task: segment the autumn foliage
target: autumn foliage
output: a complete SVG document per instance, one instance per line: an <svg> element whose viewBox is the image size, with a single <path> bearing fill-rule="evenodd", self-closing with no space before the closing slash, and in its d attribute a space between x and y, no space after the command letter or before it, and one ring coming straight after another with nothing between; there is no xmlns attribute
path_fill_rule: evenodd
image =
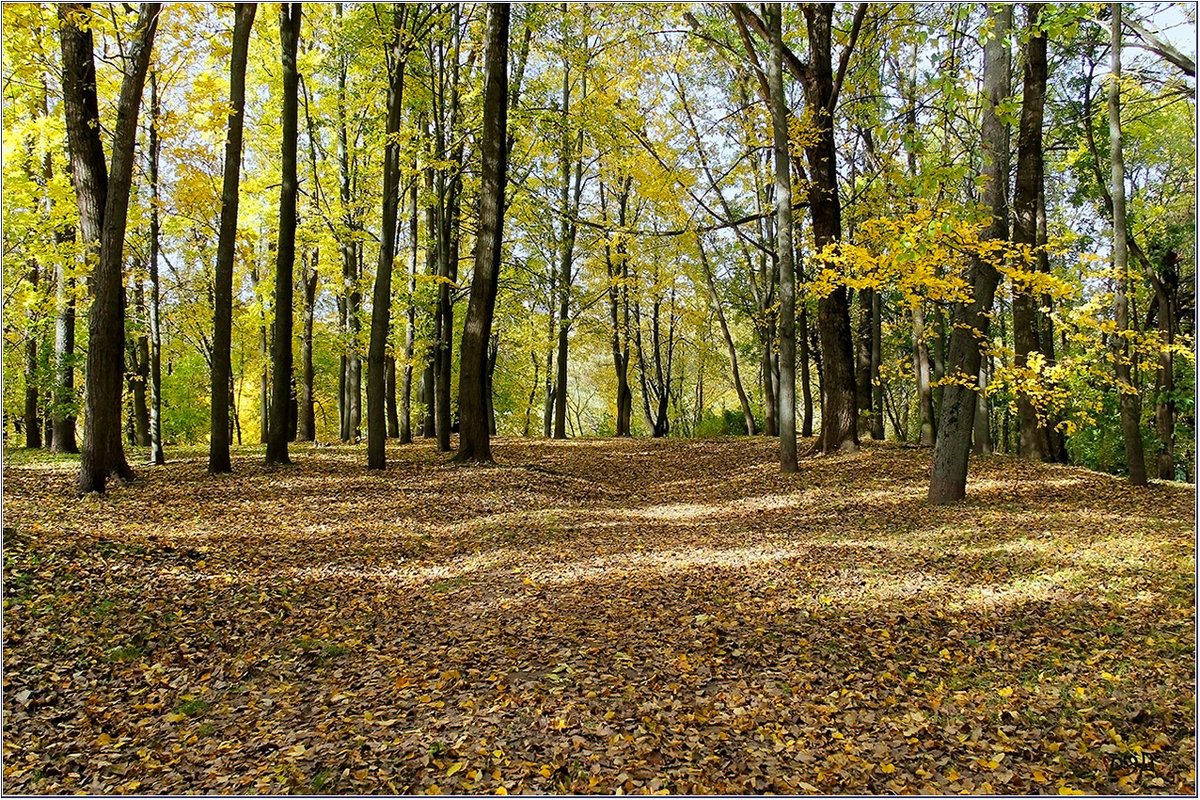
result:
<svg viewBox="0 0 1200 800"><path fill-rule="evenodd" d="M501 438L494 443L498 467L454 466L429 443L389 448L386 471L364 472L359 447L304 448L294 467L267 469L256 451L235 449L233 476L210 477L200 448L105 496L74 497L75 462L10 452L4 469L4 789L13 793L170 793L188 791L283 793L749 792L1194 793L1195 748L1194 508L1191 486L1161 482L1136 491L1116 477L997 455L973 460L967 502L947 509L925 502L929 451L870 443L860 455L807 460L797 475L780 475L772 440L580 440L562 443Z"/></svg>

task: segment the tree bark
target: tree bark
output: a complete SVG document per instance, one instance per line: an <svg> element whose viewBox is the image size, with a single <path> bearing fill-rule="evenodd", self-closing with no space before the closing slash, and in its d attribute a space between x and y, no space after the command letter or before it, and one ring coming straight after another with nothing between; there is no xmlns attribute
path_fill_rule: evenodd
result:
<svg viewBox="0 0 1200 800"><path fill-rule="evenodd" d="M957 380L944 388L930 478L929 499L933 504L944 504L964 498L974 416L977 402L977 382L982 355L981 348L986 345L991 309L1000 275L993 254L981 253L972 257L964 277L972 292L971 300L956 306L950 339L949 362ZM988 6L993 25L993 36L985 43L983 88L985 99L982 116L983 174L986 180L982 201L991 213L991 222L980 237L985 241L1006 241L1008 237L1007 191L1009 168L1009 127L996 110L1009 93L1011 66L1007 40L1012 18L1012 6Z"/></svg>
<svg viewBox="0 0 1200 800"><path fill-rule="evenodd" d="M757 431L750 404L741 380L736 348L721 303L710 264L702 241L697 236L697 248L713 308L722 332L730 362L732 379L749 435L756 435Z"/></svg>
<svg viewBox="0 0 1200 800"><path fill-rule="evenodd" d="M465 461L492 461L486 405L486 360L496 296L503 241L504 197L507 172L507 56L510 8L508 3L488 5L483 57L484 83L483 97L484 111L480 143L481 157L481 184L479 206L479 231L476 242L472 288L462 340L459 391L460 419L461 423L459 449L455 459Z"/></svg>
<svg viewBox="0 0 1200 800"><path fill-rule="evenodd" d="M307 265L302 269L304 297L301 362L301 381L297 430L297 440L311 442L316 440L313 351L313 335L315 312L315 303L319 281L318 261L319 257L319 249L313 248L311 265Z"/></svg>
<svg viewBox="0 0 1200 800"><path fill-rule="evenodd" d="M1018 143L1015 193L1013 203L1013 243L1024 250L1018 258L1025 273L1036 272L1037 222L1037 201L1043 173L1042 128L1047 75L1047 38L1037 29L1044 4L1028 3L1029 35L1025 50L1024 86ZM1035 363L1041 360L1042 351L1037 322L1037 299L1027 280L1013 280L1013 318L1014 364L1019 373L1028 368L1031 357L1036 356ZM1023 457L1044 461L1051 460L1046 428L1039 415L1036 400L1026 391L1018 389L1019 452Z"/></svg>
<svg viewBox="0 0 1200 800"><path fill-rule="evenodd" d="M408 276L408 306L406 312L406 329L402 386L400 398L399 440L401 444L410 444L412 440L411 408L414 367L413 361L415 342L415 305L416 277L418 266L418 236L417 185L415 179L410 189L410 225L411 257Z"/></svg>
<svg viewBox="0 0 1200 800"><path fill-rule="evenodd" d="M281 4L279 18L283 80L281 123L281 172L279 236L276 257L274 316L272 351L272 386L266 457L267 464L288 464L289 417L293 391L293 273L297 216L298 73L296 60L301 19L301 3Z"/></svg>
<svg viewBox="0 0 1200 800"><path fill-rule="evenodd" d="M1130 483L1136 486L1148 485L1140 423L1140 399L1132 373L1129 340L1124 334L1130 330L1128 293L1130 289L1128 259L1126 206L1122 132L1120 113L1120 96L1122 32L1122 11L1120 3L1111 3L1111 29L1112 71L1108 94L1108 103L1111 158L1111 193L1113 205L1113 257L1116 285L1115 310L1117 333L1112 339L1121 423L1124 435L1125 454Z"/></svg>
<svg viewBox="0 0 1200 800"><path fill-rule="evenodd" d="M135 331L130 348L130 368L128 372L128 379L132 402L132 416L131 420L133 433L132 445L139 447L149 447L149 409L147 403L147 386L149 378L149 345L148 336L144 328ZM134 308L139 324L143 325L146 317L144 287L140 279L135 276L132 281L132 291L134 295Z"/></svg>
<svg viewBox="0 0 1200 800"><path fill-rule="evenodd" d="M837 182L837 156L834 136L833 115L836 99L831 47L833 4L804 7L807 22L811 65L804 93L816 125L815 142L806 148L811 182L809 196L815 247L818 254L826 247L839 244L841 239L841 213ZM846 287L839 286L818 302L818 318L824 367L822 402L822 429L818 444L823 453L858 450L856 390L854 360Z"/></svg>
<svg viewBox="0 0 1200 800"><path fill-rule="evenodd" d="M232 375L231 358L232 334L233 266L235 257L244 118L245 90L245 73L248 56L248 43L257 3L235 4L232 48L230 58L230 111L225 153L220 229L214 279L214 311L211 383L211 420L208 471L215 474L231 472L229 408L228 397Z"/></svg>
<svg viewBox="0 0 1200 800"><path fill-rule="evenodd" d="M63 24L64 94L68 120L68 138L73 161L100 154L99 164L79 165L78 173L96 194L88 201L98 207L103 196L102 228L99 260L91 281L93 299L89 320L89 345L87 361L85 429L79 483L80 492L104 492L109 474L131 481L133 473L126 461L120 437L121 391L125 327L124 323L122 266L137 130L137 118L160 8L159 3L142 3L136 28L140 33L130 45L128 63L122 83L112 149L112 160L105 193L98 194L100 176L104 174L102 149L98 140L98 117L81 113L89 101L82 98L82 76L88 68L78 63L86 48L69 45L66 30L75 28L70 22ZM74 123L97 126L89 132L71 134ZM91 33L87 34L86 59L91 63ZM80 139L94 139L91 147ZM94 87L94 64L90 74Z"/></svg>
<svg viewBox="0 0 1200 800"><path fill-rule="evenodd" d="M389 63L390 71L387 98L386 141L383 169L383 190L379 261L375 277L368 356L367 406L367 469L383 469L385 465L386 415L386 352L390 326L391 285L400 196L400 144L398 137L400 128L408 42L403 32L406 10L401 4L393 4L393 34L395 38Z"/></svg>
<svg viewBox="0 0 1200 800"><path fill-rule="evenodd" d="M786 106L783 84L783 48L780 4L767 4L765 10L771 45L771 59L769 63L769 84L773 137L777 223L776 252L779 263L781 310L779 324L780 383L779 401L780 467L783 473L798 472L795 415L795 277L791 177Z"/></svg>

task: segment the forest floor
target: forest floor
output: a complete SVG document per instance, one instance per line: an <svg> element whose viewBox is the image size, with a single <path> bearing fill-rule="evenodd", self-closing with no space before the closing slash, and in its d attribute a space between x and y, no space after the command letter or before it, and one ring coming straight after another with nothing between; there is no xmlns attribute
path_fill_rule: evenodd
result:
<svg viewBox="0 0 1200 800"><path fill-rule="evenodd" d="M766 439L496 441L496 467L455 467L426 443L388 449L389 469L368 474L363 447L292 447L295 466L267 469L256 447L236 451L233 476L210 477L201 450L176 451L166 468L138 467L139 480L101 497L75 497L76 461L9 451L4 468L3 790L7 792L476 793L896 792L1193 794L1195 790L1195 487L1158 481L1142 491L1104 474L995 456L973 459L966 503L932 508L925 499L930 452L890 445L867 446L859 455L807 459L796 476L778 475L774 445Z"/></svg>

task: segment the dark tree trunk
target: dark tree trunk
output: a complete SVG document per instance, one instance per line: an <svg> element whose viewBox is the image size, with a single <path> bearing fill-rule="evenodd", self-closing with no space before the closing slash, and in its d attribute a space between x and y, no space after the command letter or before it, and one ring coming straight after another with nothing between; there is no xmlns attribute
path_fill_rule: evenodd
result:
<svg viewBox="0 0 1200 800"><path fill-rule="evenodd" d="M964 498L972 431L977 400L977 381L982 358L981 343L986 341L990 313L1000 274L991 257L974 256L968 266L965 280L972 289L971 301L956 306L950 342L949 360L954 373L963 383L954 382L945 387L931 471L929 498L934 504L943 504ZM1004 241L1008 239L1008 211L1006 199L1009 169L1009 128L996 109L1009 96L1010 76L1010 58L1007 41L1012 15L1011 6L989 6L988 12L994 22L993 35L985 44L983 88L985 97L982 123L983 171L986 181L983 200L993 218L981 237L985 240Z"/></svg>
<svg viewBox="0 0 1200 800"><path fill-rule="evenodd" d="M387 437L394 439L399 437L399 420L397 398L397 372L395 356L388 355L385 359L385 385L386 429Z"/></svg>
<svg viewBox="0 0 1200 800"><path fill-rule="evenodd" d="M303 270L304 307L303 312L301 366L301 381L297 431L297 441L316 441L313 352L313 334L315 311L315 303L319 280L318 261L320 251L314 248L311 266L306 266Z"/></svg>
<svg viewBox="0 0 1200 800"><path fill-rule="evenodd" d="M35 325L38 319L36 311L31 309L29 316L30 325L25 350L25 388L24 421L27 448L42 448L42 430L39 420L38 408L39 404L38 373L38 363L39 343L35 333ZM35 293L38 287L39 271L36 260L30 260L29 265L28 279Z"/></svg>
<svg viewBox="0 0 1200 800"><path fill-rule="evenodd" d="M75 414L69 410L74 404L74 369L75 353L74 348L76 315L75 311L74 280L68 271L66 260L60 259L56 268L55 378L52 423L52 450L56 453L77 453ZM69 230L59 230L55 235L60 244L74 239L73 232Z"/></svg>
<svg viewBox="0 0 1200 800"><path fill-rule="evenodd" d="M1013 243L1026 251L1019 258L1026 273L1036 271L1037 223L1037 201L1043 173L1042 127L1047 75L1047 37L1037 29L1043 4L1028 4L1029 36L1026 46L1023 99L1019 133L1015 191L1013 203ZM1013 280L1013 313L1014 365L1018 373L1027 369L1032 356L1042 354L1037 322L1037 298L1028 280ZM1018 390L1019 454L1027 458L1044 461L1051 460L1046 428L1040 420L1036 402L1027 391Z"/></svg>
<svg viewBox="0 0 1200 800"><path fill-rule="evenodd" d="M494 403L494 375L498 357L499 343L499 333L493 333L490 338L488 349L485 383L486 414L488 423L489 434L494 437L497 433Z"/></svg>
<svg viewBox="0 0 1200 800"><path fill-rule="evenodd" d="M406 9L401 4L393 4L393 31L395 38L389 64L390 71L387 98L386 141L383 169L383 187L380 251L374 286L368 361L367 404L367 469L383 469L385 464L386 418L386 352L390 327L391 285L400 196L400 144L398 135L400 128L407 52L411 46L404 32Z"/></svg>
<svg viewBox="0 0 1200 800"><path fill-rule="evenodd" d="M799 354L800 378L803 402L803 414L801 436L807 438L813 436L813 400L810 379L810 349L809 342L810 334L807 307L802 305L799 317L799 330L798 337L800 350Z"/></svg>
<svg viewBox="0 0 1200 800"><path fill-rule="evenodd" d="M279 18L283 80L281 123L281 172L279 237L276 255L274 318L272 349L272 386L266 457L267 464L290 464L288 450L290 409L293 395L293 274L297 217L298 69L296 60L301 19L301 3L281 4Z"/></svg>
<svg viewBox="0 0 1200 800"><path fill-rule="evenodd" d="M232 375L231 358L233 289L232 282L236 242L245 99L245 74L248 57L248 42L257 5L253 3L235 4L232 48L230 58L230 111L225 153L220 230L214 278L214 311L211 383L211 420L208 471L215 474L231 472L229 406L227 401Z"/></svg>
<svg viewBox="0 0 1200 800"><path fill-rule="evenodd" d="M831 47L833 4L824 4L817 6L805 6L811 63L809 79L805 83L805 95L816 125L815 142L806 149L811 181L809 196L815 248L819 254L826 246L839 244L841 239L841 213L837 182L837 157L834 136L833 115L836 99ZM824 366L822 401L822 429L818 443L820 450L827 453L858 450L855 368L846 287L839 286L818 302L818 322Z"/></svg>
<svg viewBox="0 0 1200 800"><path fill-rule="evenodd" d="M604 251L609 283L607 289L609 304L611 331L610 341L617 386L615 401L615 436L626 437L631 436L632 406L632 394L628 373L630 361L630 334L629 269L627 249L625 237L618 237L614 247L607 235L604 240ZM620 228L627 224L628 201L633 181L628 175L618 178L619 189L616 195L616 225ZM609 222L607 200L609 193L602 182L600 189L600 199L602 212L605 222Z"/></svg>
<svg viewBox="0 0 1200 800"><path fill-rule="evenodd" d="M858 428L860 435L867 433L869 429L872 399L871 382L872 306L874 302L875 290L866 287L857 292L859 315L857 329L854 333L855 363L856 405L858 420Z"/></svg>
<svg viewBox="0 0 1200 800"><path fill-rule="evenodd" d="M361 415L361 361L359 352L361 295L358 285L360 248L356 243L357 234L361 228L358 216L352 209L352 183L347 117L347 77L348 65L343 50L338 73L338 147L339 189L347 235L340 243L342 266L342 297L340 305L344 351L340 360L339 391L339 434L343 442L357 441L360 435ZM340 23L343 12L342 3L335 3L335 14Z"/></svg>
<svg viewBox="0 0 1200 800"><path fill-rule="evenodd" d="M504 194L507 170L507 55L510 6L506 3L488 5L483 59L484 81L483 99L484 111L480 143L481 157L481 183L479 207L479 232L476 242L472 288L462 340L459 391L461 431L457 460L491 461L486 392L487 353L496 296L503 238Z"/></svg>
<svg viewBox="0 0 1200 800"><path fill-rule="evenodd" d="M771 47L771 59L769 63L769 84L773 137L777 225L776 254L779 263L780 287L779 350L780 360L779 424L781 473L798 472L795 416L795 277L791 180L791 164L788 139L788 124L783 83L783 48L781 22L782 8L779 4L768 4L764 6ZM834 201L836 205L836 185L834 185Z"/></svg>
<svg viewBox="0 0 1200 800"><path fill-rule="evenodd" d="M87 361L85 426L79 485L81 492L103 492L110 473L127 480L134 476L126 461L120 437L121 389L125 329L124 324L122 268L139 108L160 8L158 3L143 3L140 8L137 29L141 34L132 42L121 90L112 150L112 162L105 192L99 193L104 172L102 149L99 144L98 116L88 114L94 110L94 67L91 63L91 33L86 34L86 45L80 46L79 30L70 22L63 20L64 104L67 108L69 149L82 188L77 184L82 226L83 204L99 207L103 198L102 228L99 260L92 278L93 301L89 318L89 345ZM87 194L89 186L94 195L85 201L80 195ZM84 91L84 82L92 83L93 92ZM98 163L82 164L99 154ZM60 16L70 12L60 9Z"/></svg>
<svg viewBox="0 0 1200 800"><path fill-rule="evenodd" d="M130 351L129 385L132 398L132 411L133 445L140 447L149 447L149 411L146 392L149 376L149 342L144 327L135 333ZM134 306L139 324L143 325L146 318L144 287L140 279L134 277L133 282Z"/></svg>

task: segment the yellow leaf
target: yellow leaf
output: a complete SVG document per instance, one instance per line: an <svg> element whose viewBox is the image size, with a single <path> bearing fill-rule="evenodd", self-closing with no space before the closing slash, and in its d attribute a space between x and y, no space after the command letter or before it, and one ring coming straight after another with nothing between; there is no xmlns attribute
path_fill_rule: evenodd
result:
<svg viewBox="0 0 1200 800"><path fill-rule="evenodd" d="M495 794L500 795L509 795L507 790L504 786L500 786L495 790Z"/></svg>
<svg viewBox="0 0 1200 800"><path fill-rule="evenodd" d="M939 655L944 659L948 659L952 656L949 650L944 648L939 651Z"/></svg>
<svg viewBox="0 0 1200 800"><path fill-rule="evenodd" d="M1084 795L1085 792L1063 785L1058 790L1058 795Z"/></svg>
<svg viewBox="0 0 1200 800"><path fill-rule="evenodd" d="M492 771L491 776L493 779L499 781L501 778L501 771L498 767Z"/></svg>
<svg viewBox="0 0 1200 800"><path fill-rule="evenodd" d="M1012 687L1006 687L999 688L998 693L1002 698L1006 698L1011 697L1014 691Z"/></svg>
<svg viewBox="0 0 1200 800"><path fill-rule="evenodd" d="M103 745L110 745L113 741L112 737L106 733L101 733L97 740L98 744Z"/></svg>
<svg viewBox="0 0 1200 800"><path fill-rule="evenodd" d="M1035 769L1032 776L1033 780L1038 783L1045 783L1048 781L1048 777L1046 775L1043 771L1039 769Z"/></svg>
<svg viewBox="0 0 1200 800"><path fill-rule="evenodd" d="M1102 678L1108 681L1115 681L1118 679L1114 675L1108 672L1103 672L1101 675Z"/></svg>
<svg viewBox="0 0 1200 800"><path fill-rule="evenodd" d="M441 789L437 784L433 784L425 789L425 794L430 795L439 795L443 793Z"/></svg>
<svg viewBox="0 0 1200 800"><path fill-rule="evenodd" d="M879 766L880 770L885 774L891 774L895 772L895 767L892 763L882 762Z"/></svg>
<svg viewBox="0 0 1200 800"><path fill-rule="evenodd" d="M446 776L448 777L452 776L463 769L466 763L459 761L451 765L446 772Z"/></svg>
<svg viewBox="0 0 1200 800"><path fill-rule="evenodd" d="M539 771L543 778L550 778L553 772L553 768L549 765L543 765Z"/></svg>
<svg viewBox="0 0 1200 800"><path fill-rule="evenodd" d="M187 716L185 714L178 712L167 713L166 717L167 721L172 722L178 722L184 720Z"/></svg>
<svg viewBox="0 0 1200 800"><path fill-rule="evenodd" d="M959 779L960 775L956 768L951 767L951 768L946 774L946 778L950 781L956 781Z"/></svg>
<svg viewBox="0 0 1200 800"><path fill-rule="evenodd" d="M303 744L297 744L290 748L286 751L288 755L296 757L300 757L305 753L306 749Z"/></svg>

